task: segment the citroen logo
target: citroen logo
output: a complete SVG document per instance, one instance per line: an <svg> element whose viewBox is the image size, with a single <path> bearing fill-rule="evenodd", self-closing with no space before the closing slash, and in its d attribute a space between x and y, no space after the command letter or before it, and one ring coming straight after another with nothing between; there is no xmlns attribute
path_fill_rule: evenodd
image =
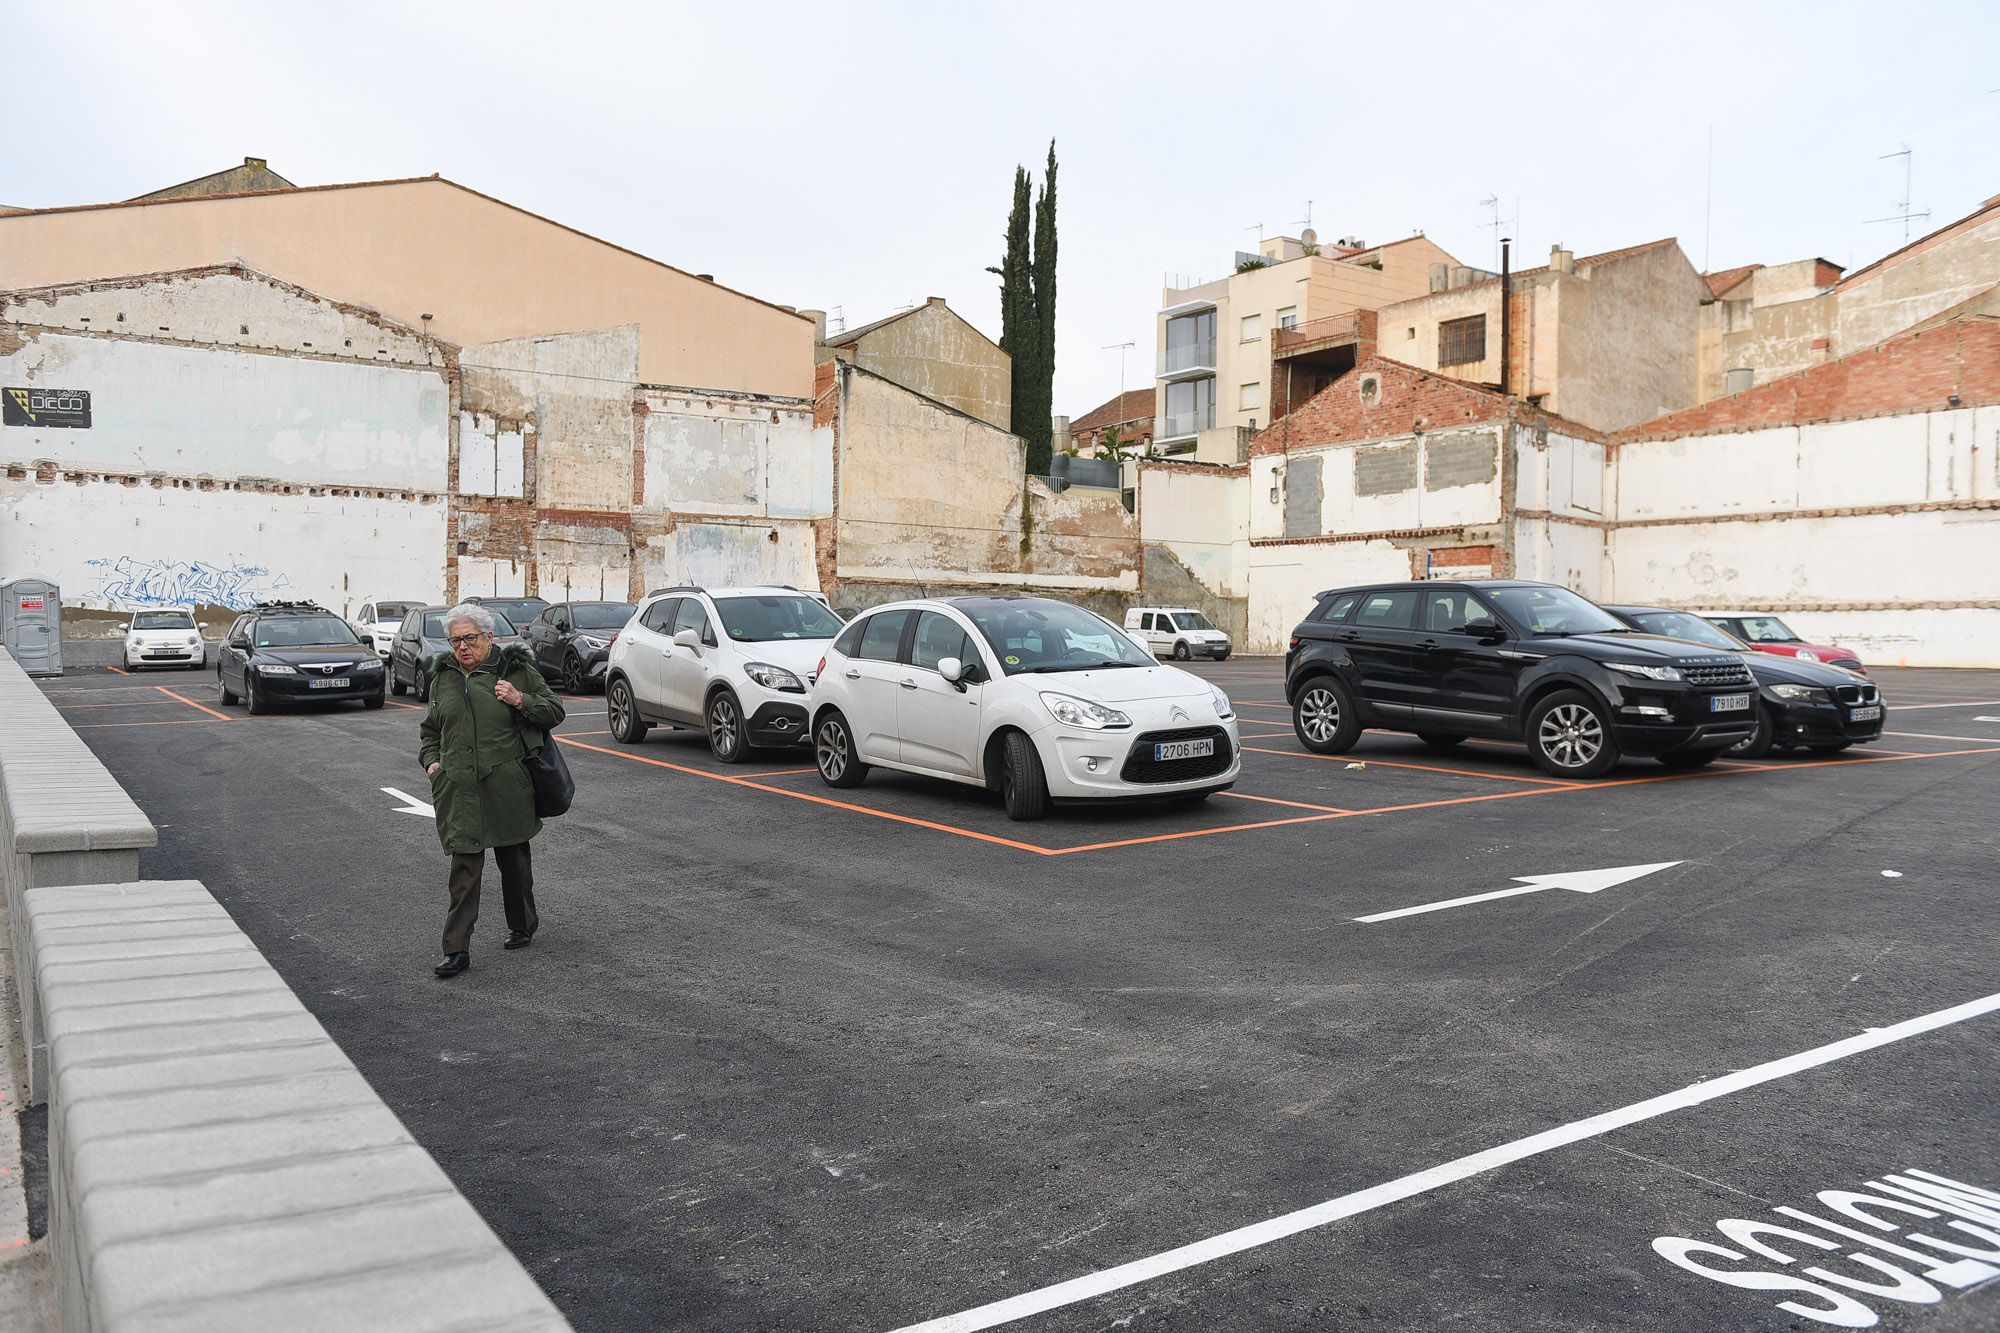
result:
<svg viewBox="0 0 2000 1333"><path fill-rule="evenodd" d="M1169 720L1191 721L1191 715L1183 708L1177 705L1173 705L1170 710Z"/></svg>

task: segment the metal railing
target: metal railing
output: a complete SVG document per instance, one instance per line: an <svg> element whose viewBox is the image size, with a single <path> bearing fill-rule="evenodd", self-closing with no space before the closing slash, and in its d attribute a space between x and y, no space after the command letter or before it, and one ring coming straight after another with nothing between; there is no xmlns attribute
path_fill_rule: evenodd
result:
<svg viewBox="0 0 2000 1333"><path fill-rule="evenodd" d="M1275 332L1273 355L1281 355L1311 344L1368 341L1373 341L1377 334L1377 314L1371 310L1352 310L1343 313L1309 321L1291 328L1280 328Z"/></svg>
<svg viewBox="0 0 2000 1333"><path fill-rule="evenodd" d="M1194 436L1203 430L1214 428L1215 423L1215 410L1212 404L1205 408L1178 414L1169 414L1162 419L1162 428L1155 439L1168 440Z"/></svg>
<svg viewBox="0 0 2000 1333"><path fill-rule="evenodd" d="M1193 343L1166 347L1158 354L1159 376L1173 375L1195 370L1213 370L1216 366L1217 343L1213 338Z"/></svg>

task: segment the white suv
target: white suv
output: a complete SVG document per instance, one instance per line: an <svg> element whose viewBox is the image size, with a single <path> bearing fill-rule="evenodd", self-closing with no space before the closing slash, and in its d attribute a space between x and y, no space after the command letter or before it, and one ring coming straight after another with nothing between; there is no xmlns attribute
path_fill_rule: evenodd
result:
<svg viewBox="0 0 2000 1333"><path fill-rule="evenodd" d="M706 730L714 756L726 763L742 762L756 746L794 746L807 741L807 692L811 673L842 624L816 596L784 587L715 588L680 587L650 592L611 647L605 677L609 719L614 738L625 744L638 744L655 724Z"/></svg>
<svg viewBox="0 0 2000 1333"><path fill-rule="evenodd" d="M1158 664L1126 634L1103 619L1068 603L1033 597L966 597L892 604L859 615L836 638L817 674L811 699L816 764L824 781L839 788L858 785L871 764L999 790L1010 819L1034 819L1045 813L1051 799L1174 797L1199 799L1232 786L1240 774L1240 744L1234 713L1226 694L1188 672Z"/></svg>

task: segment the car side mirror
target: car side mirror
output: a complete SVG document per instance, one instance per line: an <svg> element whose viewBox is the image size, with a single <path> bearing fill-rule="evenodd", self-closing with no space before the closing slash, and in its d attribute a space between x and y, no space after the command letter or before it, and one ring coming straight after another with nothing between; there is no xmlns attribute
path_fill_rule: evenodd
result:
<svg viewBox="0 0 2000 1333"><path fill-rule="evenodd" d="M986 670L981 662L974 660L960 663L958 668L957 683L964 685L981 683L988 679ZM957 660L955 659L944 659L948 662ZM943 661L939 667L943 668Z"/></svg>
<svg viewBox="0 0 2000 1333"><path fill-rule="evenodd" d="M120 625L120 633L128 633L132 631L132 626L130 622L126 622Z"/></svg>
<svg viewBox="0 0 2000 1333"><path fill-rule="evenodd" d="M1459 633L1486 641L1495 641L1505 637L1503 632L1495 621L1484 619L1476 619L1468 621L1457 629Z"/></svg>
<svg viewBox="0 0 2000 1333"><path fill-rule="evenodd" d="M701 645L702 640L699 632L693 629L683 629L673 634L673 643L678 646L691 649L698 649Z"/></svg>
<svg viewBox="0 0 2000 1333"><path fill-rule="evenodd" d="M233 649L244 651L248 651L251 647L250 640L246 637L240 637L229 640L228 646Z"/></svg>

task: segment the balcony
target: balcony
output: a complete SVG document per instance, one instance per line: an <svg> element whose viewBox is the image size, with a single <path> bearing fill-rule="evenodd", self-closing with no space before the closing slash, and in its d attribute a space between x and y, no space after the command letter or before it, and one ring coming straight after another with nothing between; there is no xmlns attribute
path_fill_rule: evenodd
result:
<svg viewBox="0 0 2000 1333"><path fill-rule="evenodd" d="M1203 408L1179 414L1170 414L1161 419L1160 428L1153 441L1158 445L1185 439L1192 439L1202 431L1213 428L1215 424L1215 407L1211 404Z"/></svg>
<svg viewBox="0 0 2000 1333"><path fill-rule="evenodd" d="M1271 354L1272 384L1269 398L1272 421L1287 415L1376 351L1377 312L1361 308L1274 331Z"/></svg>
<svg viewBox="0 0 2000 1333"><path fill-rule="evenodd" d="M1274 357L1287 357L1342 346L1352 346L1364 342L1372 344L1377 340L1377 314L1371 310L1353 310L1311 321L1291 328L1276 329L1272 351Z"/></svg>
<svg viewBox="0 0 2000 1333"><path fill-rule="evenodd" d="M1210 338L1191 343L1163 348L1158 357L1158 379L1175 379L1214 373L1217 363L1217 341Z"/></svg>

